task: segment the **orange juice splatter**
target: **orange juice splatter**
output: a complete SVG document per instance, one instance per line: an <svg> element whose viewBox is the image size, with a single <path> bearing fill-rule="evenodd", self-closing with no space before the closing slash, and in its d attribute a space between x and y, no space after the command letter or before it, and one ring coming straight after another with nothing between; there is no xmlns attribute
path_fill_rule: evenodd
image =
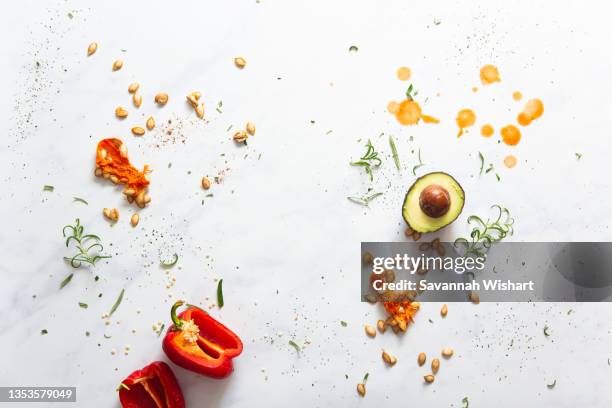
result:
<svg viewBox="0 0 612 408"><path fill-rule="evenodd" d="M501 131L502 140L503 140L505 144L513 146L518 144L521 138L521 132L516 126L512 125L508 125L502 128Z"/></svg>
<svg viewBox="0 0 612 408"><path fill-rule="evenodd" d="M517 162L517 161L516 157L512 155L509 155L504 158L504 165L508 168L512 168L516 166Z"/></svg>
<svg viewBox="0 0 612 408"><path fill-rule="evenodd" d="M520 101L522 98L522 93L518 91L516 91L512 94L512 98L516 101Z"/></svg>
<svg viewBox="0 0 612 408"><path fill-rule="evenodd" d="M397 78L401 81L406 81L410 79L411 77L411 71L409 68L405 67L400 67L397 71Z"/></svg>
<svg viewBox="0 0 612 408"><path fill-rule="evenodd" d="M544 111L544 107L542 101L538 99L532 99L528 101L523 110L517 117L517 122L522 126L528 126L532 121L541 117Z"/></svg>
<svg viewBox="0 0 612 408"><path fill-rule="evenodd" d="M481 127L481 135L484 137L491 137L494 133L494 129L491 125L487 124L486 124Z"/></svg>
<svg viewBox="0 0 612 408"><path fill-rule="evenodd" d="M476 118L475 113L469 109L464 109L459 111L456 118L456 123L460 129L457 137L460 137L463 133L464 129L471 126L475 124Z"/></svg>
<svg viewBox="0 0 612 408"><path fill-rule="evenodd" d="M392 101L388 103L387 108L388 112L392 114L396 114L399 109L400 105L400 104L394 101Z"/></svg>
<svg viewBox="0 0 612 408"><path fill-rule="evenodd" d="M403 125L412 125L417 124L421 116L421 109L418 103L413 100L407 99L400 103L399 108L395 114L397 120Z"/></svg>
<svg viewBox="0 0 612 408"><path fill-rule="evenodd" d="M428 123L439 124L440 122L440 120L434 117L427 115L422 115L421 117L424 123Z"/></svg>
<svg viewBox="0 0 612 408"><path fill-rule="evenodd" d="M480 70L480 78L483 85L486 85L501 81L497 67L490 65L484 65Z"/></svg>

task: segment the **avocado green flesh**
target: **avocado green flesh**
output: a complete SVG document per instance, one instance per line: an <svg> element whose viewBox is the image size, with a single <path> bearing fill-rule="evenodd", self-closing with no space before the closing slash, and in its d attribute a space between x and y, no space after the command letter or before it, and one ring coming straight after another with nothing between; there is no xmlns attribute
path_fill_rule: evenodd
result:
<svg viewBox="0 0 612 408"><path fill-rule="evenodd" d="M437 231L451 223L459 216L463 208L465 198L463 189L460 185L453 177L446 173L440 172L433 172L425 175L416 180L407 192L402 209L402 215L405 220L412 229L418 232L424 233ZM430 217L423 212L420 206L419 198L422 190L433 184L441 186L448 191L450 198L450 208L443 216L436 218Z"/></svg>

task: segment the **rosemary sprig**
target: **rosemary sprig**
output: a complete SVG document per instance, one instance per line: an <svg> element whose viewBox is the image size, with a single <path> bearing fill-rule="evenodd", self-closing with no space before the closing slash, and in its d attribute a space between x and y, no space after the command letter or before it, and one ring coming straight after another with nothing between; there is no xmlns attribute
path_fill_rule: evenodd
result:
<svg viewBox="0 0 612 408"><path fill-rule="evenodd" d="M103 247L100 243L100 239L97 235L91 234L83 234L85 228L80 224L80 220L77 218L74 225L65 225L62 231L63 235L66 239L66 247L68 247L72 239L76 244L76 248L79 252L71 257L64 257L65 260L69 261L73 268L79 268L84 262L94 266L98 260L112 257L109 255L99 255L103 251ZM90 253L95 250L99 252L95 254ZM68 230L69 235L66 234Z"/></svg>
<svg viewBox="0 0 612 408"><path fill-rule="evenodd" d="M296 351L298 353L300 353L301 349L299 345L294 341L293 340L289 340L288 344L293 347Z"/></svg>
<svg viewBox="0 0 612 408"><path fill-rule="evenodd" d="M108 315L109 315L109 318L115 312L121 303L122 302L125 290L124 291L123 287L117 299L111 308Z"/></svg>
<svg viewBox="0 0 612 408"><path fill-rule="evenodd" d="M73 202L78 202L82 203L86 205L88 205L88 202L86 200L79 197L73 197Z"/></svg>
<svg viewBox="0 0 612 408"><path fill-rule="evenodd" d="M347 197L348 200L357 204L363 205L364 206L369 207L369 203L376 198L383 194L382 192L378 192L373 194L369 196L359 197L351 196Z"/></svg>
<svg viewBox="0 0 612 408"><path fill-rule="evenodd" d="M396 145L392 136L389 136L389 142L393 158L397 169L401 171L401 166L399 158L399 156Z"/></svg>
<svg viewBox="0 0 612 408"><path fill-rule="evenodd" d="M413 167L412 172L415 177L416 175L416 170L420 168L421 167L425 166L425 162L424 164L421 157L421 151L419 148L418 153L418 159L419 163Z"/></svg>
<svg viewBox="0 0 612 408"><path fill-rule="evenodd" d="M359 161L355 162L350 162L350 165L357 166L363 166L370 179L370 181L374 181L373 180L372 166L379 167L382 163L381 159L378 156L378 152L376 152L370 140L369 139L366 145L366 153L361 157Z"/></svg>
<svg viewBox="0 0 612 408"><path fill-rule="evenodd" d="M464 256L472 254L480 257L484 257L486 253L493 243L500 241L514 232L513 227L514 219L511 218L509 210L498 205L491 206L499 211L497 217L493 220L487 219L486 222L476 215L469 216L467 220L468 224L475 224L470 234L470 239L464 238L457 238L454 242L454 246L462 245L465 246L465 251Z"/></svg>

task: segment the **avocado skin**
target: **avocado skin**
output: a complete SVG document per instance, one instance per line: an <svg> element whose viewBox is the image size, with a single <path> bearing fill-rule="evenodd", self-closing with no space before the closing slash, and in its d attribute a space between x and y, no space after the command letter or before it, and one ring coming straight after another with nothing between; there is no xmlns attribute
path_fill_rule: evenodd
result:
<svg viewBox="0 0 612 408"><path fill-rule="evenodd" d="M462 212L465 202L465 192L463 188L459 182L455 178L449 174L445 172L438 171L436 172L431 172L423 175L416 179L410 187L405 195L404 200L402 206L402 217L408 226L412 229L417 232L424 233L428 233L437 231L447 226L456 220ZM425 178L437 174L442 175L449 178L455 182L460 189L463 194L463 198L459 210L451 221L437 228L430 230L424 230L416 229L412 226L406 218L404 211L404 206L410 194L418 183Z"/></svg>

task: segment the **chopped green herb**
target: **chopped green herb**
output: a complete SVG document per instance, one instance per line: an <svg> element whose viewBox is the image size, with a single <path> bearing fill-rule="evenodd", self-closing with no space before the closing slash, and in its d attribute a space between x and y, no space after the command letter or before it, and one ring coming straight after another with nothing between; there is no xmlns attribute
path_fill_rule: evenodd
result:
<svg viewBox="0 0 612 408"><path fill-rule="evenodd" d="M367 381L369 376L369 373L366 373L363 378L362 384L363 383L364 385Z"/></svg>
<svg viewBox="0 0 612 408"><path fill-rule="evenodd" d="M222 308L224 306L223 289L222 285L223 281L223 279L220 279L217 286L217 301L219 308Z"/></svg>
<svg viewBox="0 0 612 408"><path fill-rule="evenodd" d="M122 289L117 299L113 305L109 313L109 318L115 312L121 303L124 295L124 289Z"/></svg>
<svg viewBox="0 0 612 408"><path fill-rule="evenodd" d="M43 191L53 192L54 190L54 186L48 185L44 185L43 187Z"/></svg>
<svg viewBox="0 0 612 408"><path fill-rule="evenodd" d="M397 169L401 171L401 167L398 152L396 146L396 145L392 136L389 136L389 142L392 153L393 158Z"/></svg>
<svg viewBox="0 0 612 408"><path fill-rule="evenodd" d="M70 273L60 284L60 289L64 288L72 279L73 277L73 273Z"/></svg>
<svg viewBox="0 0 612 408"><path fill-rule="evenodd" d="M221 101L219 101L217 105L216 109L218 113L223 113L221 109L223 105L223 102Z"/></svg>
<svg viewBox="0 0 612 408"><path fill-rule="evenodd" d="M88 331L86 331L85 334L88 338L90 336L90 332Z"/></svg>
<svg viewBox="0 0 612 408"><path fill-rule="evenodd" d="M478 153L480 161L480 168L479 175L482 175L484 167L484 157L480 151Z"/></svg>
<svg viewBox="0 0 612 408"><path fill-rule="evenodd" d="M406 94L406 98L410 100L413 100L413 97L416 96L417 92L414 92L413 84L410 84L408 88L407 89Z"/></svg>
<svg viewBox="0 0 612 408"><path fill-rule="evenodd" d="M349 52L356 52L358 51L358 47L354 45L353 45L349 47Z"/></svg>
<svg viewBox="0 0 612 408"><path fill-rule="evenodd" d="M347 327L347 322L345 321L340 321L340 322L343 327Z"/></svg>
<svg viewBox="0 0 612 408"><path fill-rule="evenodd" d="M112 336L104 334L103 337L106 339L111 339L112 337Z"/></svg>
<svg viewBox="0 0 612 408"><path fill-rule="evenodd" d="M379 196L383 194L382 192L378 192L373 194L369 196L359 197L351 196L347 197L348 200L355 203L368 207L369 207L370 202Z"/></svg>
<svg viewBox="0 0 612 408"><path fill-rule="evenodd" d="M157 333L157 335L159 338L161 334L162 334L165 327L165 324L162 324L162 325L159 329Z"/></svg>
<svg viewBox="0 0 612 408"><path fill-rule="evenodd" d="M546 337L550 336L549 328L546 324L543 329L543 332Z"/></svg>
<svg viewBox="0 0 612 408"><path fill-rule="evenodd" d="M468 408L469 406L469 402L468 397L464 397L462 400L463 405L464 404L462 408Z"/></svg>
<svg viewBox="0 0 612 408"><path fill-rule="evenodd" d="M214 197L214 194L213 193L209 193L204 197Z"/></svg>
<svg viewBox="0 0 612 408"><path fill-rule="evenodd" d="M375 167L379 167L382 163L382 162L369 139L366 147L367 149L365 155L361 157L359 161L355 162L350 162L350 165L364 167L364 168L370 179L370 181L373 181L372 165Z"/></svg>
<svg viewBox="0 0 612 408"><path fill-rule="evenodd" d="M577 160L580 160L581 159L583 155L581 153L577 153L576 151L575 155Z"/></svg>
<svg viewBox="0 0 612 408"><path fill-rule="evenodd" d="M162 260L160 261L160 265L165 268L170 268L177 264L179 257L177 253L173 254L173 259L170 261Z"/></svg>
<svg viewBox="0 0 612 408"><path fill-rule="evenodd" d="M501 180L501 179L498 173L495 174L495 175L498 182Z"/></svg>
<svg viewBox="0 0 612 408"><path fill-rule="evenodd" d="M85 200L81 198L77 197L73 197L73 202L77 202L84 203L82 204L88 205L88 202Z"/></svg>
<svg viewBox="0 0 612 408"><path fill-rule="evenodd" d="M91 234L83 234L84 228L80 223L80 219L76 218L75 225L65 225L62 231L64 237L66 237L66 247L68 247L71 240L74 240L76 244L76 248L79 252L70 258L68 257L64 257L65 260L70 261L71 266L74 268L79 268L83 262L91 264L93 267L98 260L112 257L108 255L90 254L90 251L96 249L100 252L103 252L103 247L100 243L100 239L97 235ZM71 231L71 235L67 237L66 232L67 230ZM89 243L93 241L93 245Z"/></svg>
<svg viewBox="0 0 612 408"><path fill-rule="evenodd" d="M299 345L292 340L289 340L288 344L293 347L296 351L296 352L300 353L301 349Z"/></svg>
<svg viewBox="0 0 612 408"><path fill-rule="evenodd" d="M41 331L41 335L45 335L48 334L48 330L46 329L42 329Z"/></svg>
<svg viewBox="0 0 612 408"><path fill-rule="evenodd" d="M79 302L78 304L81 308L86 309L88 308L88 304L86 303Z"/></svg>
<svg viewBox="0 0 612 408"><path fill-rule="evenodd" d="M553 389L556 385L556 381L557 383L556 379L552 382L554 383L548 384L547 383L547 388L549 389Z"/></svg>
<svg viewBox="0 0 612 408"><path fill-rule="evenodd" d="M426 164L422 162L421 155L421 151L419 148L418 153L418 157L419 163L413 167L412 172L415 177L416 175L416 170L424 166Z"/></svg>
<svg viewBox="0 0 612 408"><path fill-rule="evenodd" d="M68 11L67 15L71 20L74 16L73 13L69 12Z"/></svg>

